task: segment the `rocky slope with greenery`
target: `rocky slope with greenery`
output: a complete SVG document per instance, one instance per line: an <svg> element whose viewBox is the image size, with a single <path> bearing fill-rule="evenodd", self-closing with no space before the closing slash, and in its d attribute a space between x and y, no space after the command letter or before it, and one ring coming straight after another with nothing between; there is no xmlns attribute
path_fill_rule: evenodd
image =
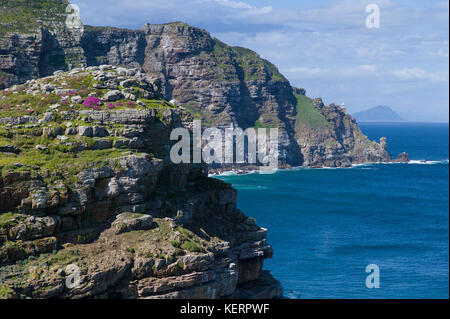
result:
<svg viewBox="0 0 450 319"><path fill-rule="evenodd" d="M46 76L58 69L66 70L76 66L89 66L107 64L137 68L162 80L161 90L166 99L184 107L196 118L202 119L202 125L223 127L233 125L243 128L279 128L280 166L348 166L354 163L386 161L392 160L385 148L385 140L379 143L368 141L351 117L341 108L335 105L326 106L305 96L305 90L293 88L287 80L274 65L249 49L229 46L210 35L207 31L179 22L157 25L146 24L141 30L130 30L106 27L85 27L82 35L64 25L64 17L68 15L63 9L69 3L64 0L48 0L30 1L34 4L29 7L27 0L13 1L1 0L2 12L0 16L0 85L6 86L40 76ZM17 23L24 16L29 20L27 24Z"/></svg>
<svg viewBox="0 0 450 319"><path fill-rule="evenodd" d="M70 68L87 65L83 49L80 45L81 35L81 30L74 28L69 28L66 23L69 12L65 12L69 1L57 0L0 0L0 89L18 83L22 83L27 80L49 75L58 70L66 70Z"/></svg>
<svg viewBox="0 0 450 319"><path fill-rule="evenodd" d="M263 260L272 256L272 248L266 242L266 231L236 208L236 191L229 185L207 176L207 168L202 164L173 164L169 157L171 145L170 132L175 127L190 127L192 119L190 115L163 98L160 80L135 70L103 65L99 67L77 68L67 72L57 71L55 75L17 85L0 92L0 298L184 298L257 297L270 298L283 296L281 285L262 269ZM70 285L75 269L79 269L78 285Z"/></svg>

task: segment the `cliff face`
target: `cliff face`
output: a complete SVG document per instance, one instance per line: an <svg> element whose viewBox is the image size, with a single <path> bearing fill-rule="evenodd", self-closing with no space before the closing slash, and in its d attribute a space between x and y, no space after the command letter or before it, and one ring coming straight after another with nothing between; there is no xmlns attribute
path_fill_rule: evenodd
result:
<svg viewBox="0 0 450 319"><path fill-rule="evenodd" d="M296 139L299 146L304 157L304 165L319 167L321 166L334 167L347 167L358 163L391 161L392 159L387 150L386 139L382 138L379 143L371 141L362 133L355 120L340 107L334 104L327 106L324 105L321 99L311 99L299 93L304 93L295 88L295 95L297 99Z"/></svg>
<svg viewBox="0 0 450 319"><path fill-rule="evenodd" d="M295 99L292 94L292 89L287 81L270 62L262 59L253 51L238 47L231 47L213 38L204 30L181 23L172 23L164 25L145 25L141 32L105 28L89 27L83 38L82 45L88 57L88 62L102 61L104 63L136 66L136 62L145 72L163 78L165 97L183 106L206 126L227 127L231 124L245 129L249 127L279 127L280 155L284 162L299 165L303 162L294 138ZM135 49L130 51L130 46Z"/></svg>
<svg viewBox="0 0 450 319"><path fill-rule="evenodd" d="M67 15L63 9L67 4L66 0L34 1L35 5L22 10L32 17L47 16L42 10L47 7L52 7L54 18L33 20L27 28L17 27L14 19L18 15L11 5L12 1L1 1L4 10L0 21L13 23L2 23L0 35L0 86L22 82L33 77L46 76L58 69L68 69L74 66L111 64L136 68L161 79L163 92L166 99L182 106L196 118L202 119L203 126L225 127L231 124L245 129L249 127L279 127L279 157L281 166L318 165L348 166L354 163L392 160L381 144L371 142L361 134L354 121L337 106L311 108L311 99L304 96L305 91L293 88L275 66L252 51L241 47L231 47L212 37L207 31L178 22L161 25L146 25L140 30L127 30L123 29L85 26L82 36L67 28L64 22ZM317 117L324 125L316 126Z"/></svg>
<svg viewBox="0 0 450 319"><path fill-rule="evenodd" d="M4 88L17 83L22 83L28 79L46 76L57 70L65 70L86 64L84 52L80 44L81 34L79 29L67 27L66 21L70 12L65 11L70 2L63 0L40 0L36 1L22 0L0 0L0 88Z"/></svg>
<svg viewBox="0 0 450 319"><path fill-rule="evenodd" d="M272 256L272 248L265 242L266 231L236 208L236 191L227 184L207 177L207 168L200 164L173 164L169 158L171 129L178 127L190 127L192 119L188 114L161 98L160 82L135 70L103 66L88 68L78 68L67 73L57 72L55 76L30 81L0 93L0 297L9 298L98 298L166 298L277 297L282 296L282 287L268 273L262 271L263 260ZM138 102L127 98L129 83Z"/></svg>
<svg viewBox="0 0 450 319"><path fill-rule="evenodd" d="M346 167L353 163L390 161L391 157L387 154L385 142L379 144L368 140L362 133L352 118L341 108L333 104L326 108L320 100L315 104L312 99L305 96L305 90L291 87L289 83L273 64L261 58L253 51L239 47L231 47L210 36L207 31L179 22L162 25L145 25L141 31L132 31L107 28L89 27L83 38L82 45L89 58L88 62L100 61L106 63L137 66L149 73L163 79L165 98L181 105L206 126L229 127L230 123L245 129L249 127L279 128L279 157L281 166L313 165Z"/></svg>

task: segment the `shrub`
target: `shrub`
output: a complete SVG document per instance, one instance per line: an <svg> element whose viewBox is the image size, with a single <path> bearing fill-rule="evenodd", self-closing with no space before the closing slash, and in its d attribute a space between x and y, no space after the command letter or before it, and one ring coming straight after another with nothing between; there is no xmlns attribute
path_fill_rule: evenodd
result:
<svg viewBox="0 0 450 319"><path fill-rule="evenodd" d="M203 250L200 246L195 243L191 241L185 241L182 246L182 248L191 252L202 252Z"/></svg>
<svg viewBox="0 0 450 319"><path fill-rule="evenodd" d="M173 247L175 248L179 248L181 245L182 244L178 241L172 241L170 242Z"/></svg>

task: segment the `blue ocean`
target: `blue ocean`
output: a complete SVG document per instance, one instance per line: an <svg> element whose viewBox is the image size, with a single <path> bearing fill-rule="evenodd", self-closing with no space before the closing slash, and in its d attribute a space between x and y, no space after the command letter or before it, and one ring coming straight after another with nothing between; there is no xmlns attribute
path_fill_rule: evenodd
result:
<svg viewBox="0 0 450 319"><path fill-rule="evenodd" d="M264 265L283 285L286 297L291 298L449 298L449 124L421 124L417 123L385 124L361 124L362 131L372 139L376 140L385 135L388 139L389 152L394 156L404 151L410 154L412 164L373 164L337 169L315 169L301 168L281 171L271 175L254 174L217 177L238 188L238 207L249 216L254 217L261 226L269 229L268 240L275 252L273 259L267 260ZM366 287L366 267L370 263L379 267L380 287L370 289Z"/></svg>

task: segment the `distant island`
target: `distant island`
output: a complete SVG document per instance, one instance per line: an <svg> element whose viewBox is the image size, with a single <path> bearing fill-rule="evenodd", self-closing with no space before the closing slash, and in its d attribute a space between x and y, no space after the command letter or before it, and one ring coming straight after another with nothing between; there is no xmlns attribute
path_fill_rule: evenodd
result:
<svg viewBox="0 0 450 319"><path fill-rule="evenodd" d="M367 110L355 113L353 116L358 122L403 122L406 120L403 118L389 107L387 106L377 106Z"/></svg>

